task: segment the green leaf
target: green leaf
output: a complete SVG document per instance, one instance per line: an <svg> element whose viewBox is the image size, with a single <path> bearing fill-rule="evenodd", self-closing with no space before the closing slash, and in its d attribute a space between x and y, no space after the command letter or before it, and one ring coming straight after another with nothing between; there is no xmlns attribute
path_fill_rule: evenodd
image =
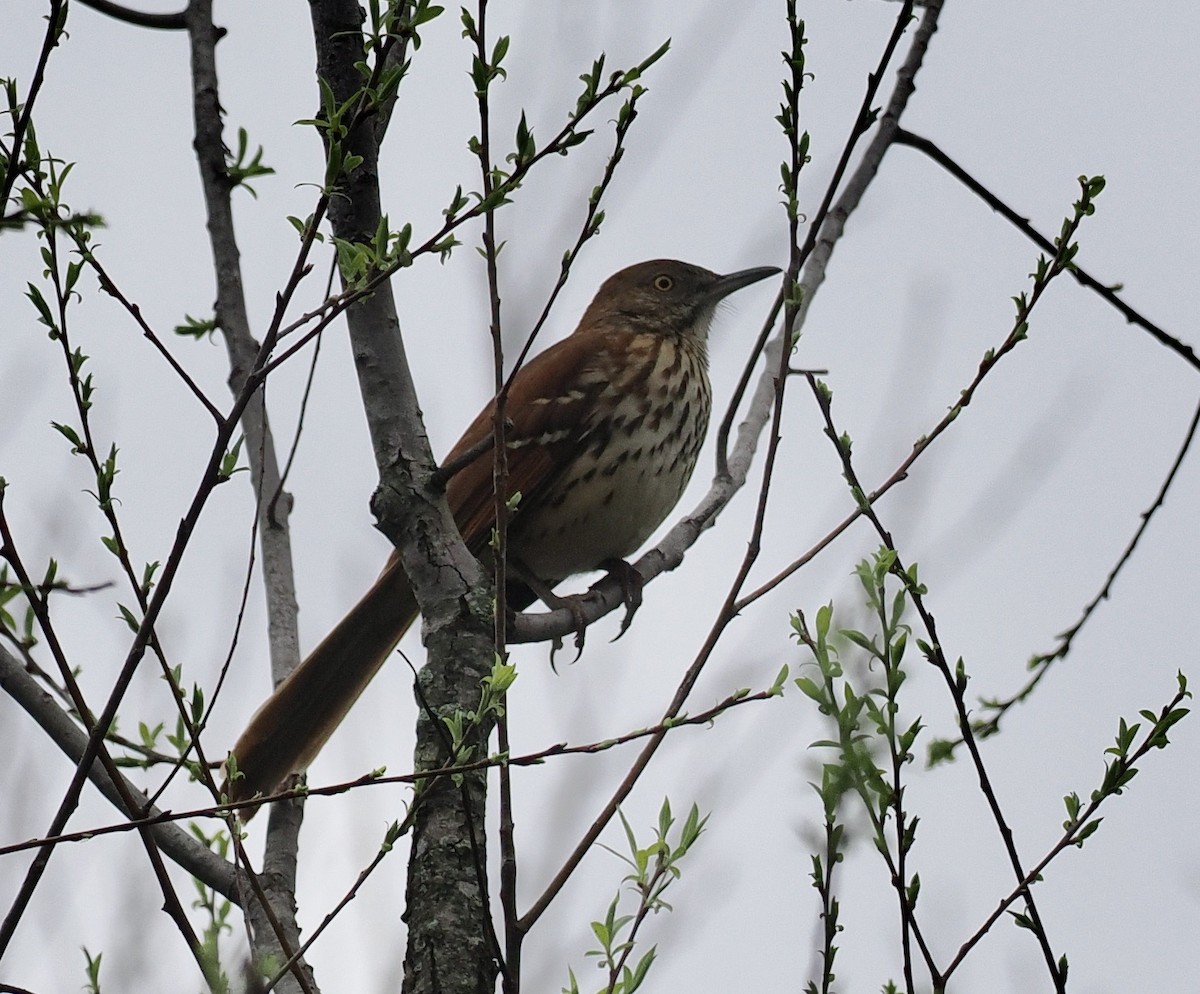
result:
<svg viewBox="0 0 1200 994"><path fill-rule="evenodd" d="M240 451L245 438L243 433L235 442L231 449L223 455L221 465L218 471L218 483L224 482L231 478L236 472L248 471L248 467L238 467L237 465L240 455Z"/></svg>
<svg viewBox="0 0 1200 994"><path fill-rule="evenodd" d="M26 297L33 303L39 314L39 322L51 329L53 338L56 333L56 325L50 308L40 290L32 283L27 283Z"/></svg>
<svg viewBox="0 0 1200 994"><path fill-rule="evenodd" d="M774 682L768 690L768 693L775 695L781 694L790 673L789 665L784 664L781 668Z"/></svg>
<svg viewBox="0 0 1200 994"><path fill-rule="evenodd" d="M672 39L668 38L649 56L636 66L632 72L636 73L636 78L641 76L644 72L666 55L671 46Z"/></svg>
<svg viewBox="0 0 1200 994"><path fill-rule="evenodd" d="M85 945L81 950L85 958L85 965L86 981L84 989L88 994L101 994L100 972L103 953L92 956Z"/></svg>
<svg viewBox="0 0 1200 994"><path fill-rule="evenodd" d="M144 722L139 722L138 728L139 732L139 737L143 746L148 749L154 749L159 735L162 733L164 726L161 722L151 728Z"/></svg>
<svg viewBox="0 0 1200 994"><path fill-rule="evenodd" d="M211 339L218 329L216 318L202 319L197 319L185 313L184 323L177 326L173 329L175 334L184 337L190 337L198 340L206 337ZM288 220L298 223L296 219L292 218Z"/></svg>
<svg viewBox="0 0 1200 994"><path fill-rule="evenodd" d="M953 761L955 746L952 741L938 738L933 740L929 743L927 755L927 767L933 767L940 764Z"/></svg>
<svg viewBox="0 0 1200 994"><path fill-rule="evenodd" d="M841 634L850 641L874 656L879 657L880 653L878 648L873 639L860 632L853 630L846 629L841 631Z"/></svg>
<svg viewBox="0 0 1200 994"><path fill-rule="evenodd" d="M911 908L916 906L920 890L920 881L919 874L914 874L906 890L906 898Z"/></svg>
<svg viewBox="0 0 1200 994"><path fill-rule="evenodd" d="M69 426L64 424L52 421L50 425L72 444L72 454L78 454L86 451L86 446L75 430Z"/></svg>
<svg viewBox="0 0 1200 994"><path fill-rule="evenodd" d="M141 589L145 594L149 594L154 585L153 577L162 564L158 560L145 565L142 578Z"/></svg>
<svg viewBox="0 0 1200 994"><path fill-rule="evenodd" d="M134 634L138 631L140 623L136 617L128 608L123 605L118 603L117 605L120 616Z"/></svg>
<svg viewBox="0 0 1200 994"><path fill-rule="evenodd" d="M831 625L833 614L833 606L831 602L819 608L817 613L816 626L818 641L824 641L828 635Z"/></svg>
<svg viewBox="0 0 1200 994"><path fill-rule="evenodd" d="M1090 837L1099 827L1104 818L1095 818L1083 825L1074 841L1075 845L1081 848L1088 837Z"/></svg>
<svg viewBox="0 0 1200 994"><path fill-rule="evenodd" d="M1032 922L1028 915L1017 911L1009 910L1008 913L1018 927L1032 931L1036 931Z"/></svg>
<svg viewBox="0 0 1200 994"><path fill-rule="evenodd" d="M498 68L509 50L510 44L510 37L506 35L499 38L494 46L491 58L491 66L494 70Z"/></svg>
<svg viewBox="0 0 1200 994"><path fill-rule="evenodd" d="M1069 828L1078 818L1081 807L1081 802L1077 793L1072 792L1064 796L1064 805L1068 814L1068 821L1064 823L1064 828Z"/></svg>
<svg viewBox="0 0 1200 994"><path fill-rule="evenodd" d="M460 16L463 26L462 37L468 38L473 41L477 39L478 35L474 20L472 16L465 7L461 9Z"/></svg>

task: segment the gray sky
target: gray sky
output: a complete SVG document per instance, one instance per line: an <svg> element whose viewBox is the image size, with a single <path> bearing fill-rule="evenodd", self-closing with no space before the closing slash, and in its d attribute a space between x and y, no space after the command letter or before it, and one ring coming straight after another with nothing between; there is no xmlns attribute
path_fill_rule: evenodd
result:
<svg viewBox="0 0 1200 994"><path fill-rule="evenodd" d="M974 695L1006 695L1096 593L1161 484L1197 403L1196 372L1085 290L1060 280L1035 312L1030 336L987 381L968 411L879 507L906 559L919 562L947 655L965 658ZM932 139L1048 235L1070 211L1079 174L1104 174L1109 184L1082 230L1079 262L1171 333L1197 345L1197 7L1158 3L1151 18L1126 3L949 2L904 124ZM670 35L673 51L652 70L599 238L587 245L545 335L562 337L608 273L643 258L678 257L721 271L787 261L777 169L787 150L776 126L784 4L623 2L494 5L491 27L514 38L495 106L497 145L508 142L522 107L542 140L556 131L600 49L613 69L637 62ZM857 470L869 487L884 479L968 384L984 351L1005 339L1038 251L919 153L895 147L848 230L810 314L796 362L827 369L839 428L854 437ZM795 689L780 700L744 708L669 741L624 811L645 832L665 795L682 816L693 801L713 817L647 940L660 945L647 990L799 990L812 973L817 921L806 846L819 824L809 743L827 731ZM185 38L142 31L75 7L68 41L54 56L36 120L42 146L76 166L65 199L106 216L99 253L116 281L164 338L185 313L207 317L214 294L192 146ZM982 750L1027 864L1059 837L1063 793L1097 787L1118 720L1169 700L1178 668L1195 676L1198 463L1193 453L1113 593L1037 693ZM1081 851L1063 853L1036 892L1055 953L1069 956L1073 991L1195 991L1200 892L1194 777L1200 734L1185 720ZM698 647L746 545L754 502L745 492L675 573L653 583L635 627L614 646L615 619L595 626L582 661L551 674L543 647L520 648L512 710L514 751L600 739L655 722ZM236 203L251 319L260 333L296 251L287 216L310 213L321 152L312 130L292 125L316 108L309 26L302 6L220 4L222 95L230 140L244 126L278 172ZM42 269L30 238L1 238L0 474L10 483L6 506L30 564L55 554L74 583L117 579L101 545L84 468L47 424L72 418L59 357L21 293ZM0 973L0 981L39 991L73 990L83 982L81 945L100 952L115 990L200 988L132 837L60 848ZM203 415L118 309L87 285L72 328L97 380L96 427L121 448L120 509L137 561L164 558L213 435ZM347 348L338 329L327 335L291 484L303 645L312 646L368 585L388 551L366 508L375 475ZM479 183L465 143L476 126L466 43L453 10L426 29L389 136L381 172L390 220L429 232L456 186ZM435 450L445 451L488 395L485 279L473 233L447 266L427 260L395 281L402 321ZM933 770L911 769L908 805L922 818L912 859L923 883L919 914L944 963L1013 883L969 765ZM834 601L845 624L862 624L852 567L878 543L862 524L735 622L695 693L690 711L807 661L789 637L788 612ZM538 314L611 144L602 132L577 154L548 163L499 217L505 326L514 342ZM160 630L188 682L212 680L231 636L247 554L251 496L242 478L214 494ZM897 10L893 3L808 3L808 70L803 126L813 134L803 209L813 213ZM790 397L763 555L751 583L762 582L822 537L853 506L809 393L798 380ZM523 906L533 900L620 778L633 753L611 752L516 773ZM408 795L389 786L307 806L299 898L311 929L366 864ZM310 954L325 990L383 990L400 963L405 852L396 852ZM845 868L839 990L867 991L900 976L895 901L879 858L859 832ZM557 991L572 964L586 988L600 984L583 956L624 867L598 848L526 945L527 990ZM20 710L0 696L0 797L0 845L42 834L72 771ZM409 673L399 660L382 674L310 773L311 782L335 782L380 765L402 773L411 755ZM60 624L93 696L106 687L128 644L110 594L62 603ZM957 991L1050 990L1032 938L1002 920L957 973ZM224 751L268 689L261 596L254 590L229 689L209 731L209 749ZM764 286L738 294L718 319L711 347L716 398L727 398L771 294ZM40 4L6 12L0 72L27 84L41 33ZM954 731L941 680L912 653L904 709L938 736ZM226 401L223 349L178 340L171 348L219 404ZM270 381L276 438L290 440L306 369L296 362ZM148 670L136 680L122 728L169 713L165 686ZM7 908L29 857L0 857L0 904ZM71 825L108 824L116 813L90 798ZM170 807L203 802L186 784L169 794ZM682 507L704 493L707 454ZM401 648L420 659L413 632Z"/></svg>

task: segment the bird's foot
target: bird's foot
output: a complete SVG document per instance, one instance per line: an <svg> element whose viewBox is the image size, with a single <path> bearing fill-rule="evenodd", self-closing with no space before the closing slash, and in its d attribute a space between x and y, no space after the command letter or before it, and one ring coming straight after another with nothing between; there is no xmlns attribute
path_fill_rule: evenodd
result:
<svg viewBox="0 0 1200 994"><path fill-rule="evenodd" d="M580 658L584 644L587 621L583 606L584 595L571 595L561 596L554 593L551 588L552 584L546 582L532 573L522 562L510 556L508 560L508 567L536 597L552 610L565 609L571 612L575 634L575 642L576 654L572 663ZM562 649L562 638L556 636L551 642L550 660L552 669L556 672L555 654Z"/></svg>
<svg viewBox="0 0 1200 994"><path fill-rule="evenodd" d="M614 558L601 562L598 567L607 571L607 576L593 584L587 593L560 596L554 593L547 584L532 575L519 564L514 564L510 559L510 566L515 566L521 579L536 596L552 610L563 609L570 611L573 621L575 656L572 663L579 659L584 647L588 622L585 610L585 605L592 592L610 577L615 577L620 584L625 611L618 634L614 637L613 642L625 634L642 603L643 577L634 567L624 560ZM564 646L561 637L552 640L550 660L552 669L556 672L555 655Z"/></svg>
<svg viewBox="0 0 1200 994"><path fill-rule="evenodd" d="M629 563L621 559L609 559L599 564L608 572L608 576L614 577L620 582L625 612L618 634L613 638L614 642L623 636L628 629L643 600L644 579L641 573ZM604 580L593 585L593 589Z"/></svg>
<svg viewBox="0 0 1200 994"><path fill-rule="evenodd" d="M539 593L545 603L554 608L564 607L571 611L574 621L576 655L571 663L579 659L584 646L587 622L583 606L594 590L611 577L616 578L620 585L625 612L619 631L612 641L620 639L628 629L634 616L642 604L644 580L640 572L623 559L604 560L599 566L608 572L606 576L592 585L587 593L560 597L550 593L552 600L548 600ZM563 646L561 640L557 638L552 645L551 664L554 670L554 653Z"/></svg>
<svg viewBox="0 0 1200 994"><path fill-rule="evenodd" d="M547 589L543 592L538 592L539 598L549 607L556 610L562 608L570 611L573 624L575 655L571 661L572 665L581 657L586 637L587 621L584 609L585 595L578 594L559 596ZM551 641L550 662L552 670L557 673L555 654L563 648L563 639L557 636Z"/></svg>

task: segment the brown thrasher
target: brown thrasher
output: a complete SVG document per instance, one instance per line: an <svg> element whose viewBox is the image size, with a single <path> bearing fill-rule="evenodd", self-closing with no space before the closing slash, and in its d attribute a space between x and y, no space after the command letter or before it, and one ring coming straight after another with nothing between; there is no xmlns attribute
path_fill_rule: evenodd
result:
<svg viewBox="0 0 1200 994"><path fill-rule="evenodd" d="M707 369L707 332L719 301L736 290L780 272L775 268L754 268L723 276L674 260L654 260L627 267L604 282L573 334L530 360L514 377L507 400L508 487L521 496L507 530L507 554L514 574L505 593L508 605L520 611L536 598L521 575L541 589L632 555L671 512L693 472L712 408ZM397 554L393 553L379 578L349 613L260 707L232 749L242 776L225 789L235 802L273 791L287 775L308 766L418 615L417 604ZM493 456L483 449L447 483L448 504L468 548L477 556L486 555L494 523ZM493 431L493 403L481 412L447 456L446 464L461 461Z"/></svg>

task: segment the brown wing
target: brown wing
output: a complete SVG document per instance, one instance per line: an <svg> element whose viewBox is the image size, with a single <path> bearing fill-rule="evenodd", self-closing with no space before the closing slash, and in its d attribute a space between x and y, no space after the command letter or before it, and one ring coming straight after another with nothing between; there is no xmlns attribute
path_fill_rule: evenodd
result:
<svg viewBox="0 0 1200 994"><path fill-rule="evenodd" d="M417 615L417 607L397 554L393 553L378 581L339 625L276 690L255 715L233 749L244 778L223 788L235 801L271 791L290 771L303 768L312 760ZM598 333L577 333L531 361L514 380L507 413L510 419L509 487L531 501L554 484L567 458L585 441L582 414L608 382L595 371L603 362L605 335ZM478 555L484 550L494 522L492 489L493 459L489 449L456 474L447 487L451 510L469 547ZM491 432L493 405L489 405L468 429L446 460L458 458ZM516 594L509 602L519 607L532 601L532 594Z"/></svg>
<svg viewBox="0 0 1200 994"><path fill-rule="evenodd" d="M596 372L607 344L601 332L577 332L538 355L520 370L513 382L505 409L510 426L505 432L508 451L508 494L521 493L523 503L536 501L540 495L553 486L568 459L583 442L586 422L582 414L593 406L607 379ZM449 506L469 548L478 556L488 541L495 521L493 487L494 456L490 448L457 473L446 486ZM447 463L460 457L493 431L494 401L480 413L445 459Z"/></svg>

